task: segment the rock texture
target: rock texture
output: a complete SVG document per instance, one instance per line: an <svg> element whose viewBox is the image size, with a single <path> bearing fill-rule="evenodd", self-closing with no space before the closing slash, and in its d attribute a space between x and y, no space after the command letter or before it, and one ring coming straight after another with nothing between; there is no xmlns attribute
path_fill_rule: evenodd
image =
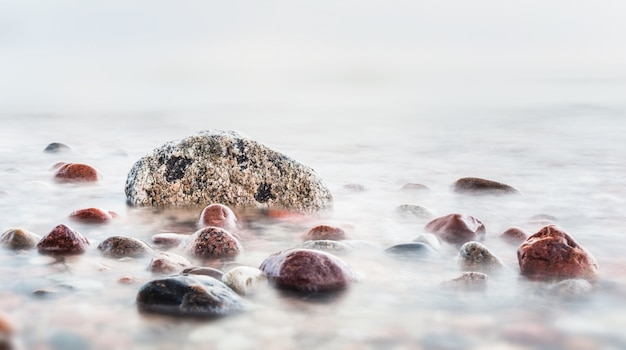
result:
<svg viewBox="0 0 626 350"><path fill-rule="evenodd" d="M509 185L494 181L480 178L469 177L459 179L453 184L453 188L455 192L464 193L472 193L476 194L483 193L519 193L516 189Z"/></svg>
<svg viewBox="0 0 626 350"><path fill-rule="evenodd" d="M231 232L235 231L237 228L237 219L235 214L231 208L222 204L215 203L207 206L203 209L200 215L199 222L199 226L203 228L210 226L219 227Z"/></svg>
<svg viewBox="0 0 626 350"><path fill-rule="evenodd" d="M95 224L102 223L107 223L111 221L117 215L113 212L104 210L99 208L86 208L84 209L76 210L69 215L70 218L78 222L85 223Z"/></svg>
<svg viewBox="0 0 626 350"><path fill-rule="evenodd" d="M599 266L592 254L579 244L567 233L554 225L549 225L529 237L518 249L517 253L521 274L533 280L556 281L568 279L585 279L591 281L597 280L599 273Z"/></svg>
<svg viewBox="0 0 626 350"><path fill-rule="evenodd" d="M517 227L510 227L501 233L499 237L506 242L513 245L519 245L525 241L529 237L528 233L522 229Z"/></svg>
<svg viewBox="0 0 626 350"><path fill-rule="evenodd" d="M10 249L17 250L23 249L21 250L31 249L35 247L40 238L39 236L31 232L19 228L11 229L4 232L0 237L0 244Z"/></svg>
<svg viewBox="0 0 626 350"><path fill-rule="evenodd" d="M324 251L336 254L342 254L351 252L354 249L343 241L327 240L309 240L311 241L306 241L301 244L300 247L306 249L310 249Z"/></svg>
<svg viewBox="0 0 626 350"><path fill-rule="evenodd" d="M483 291L487 288L488 280L489 280L488 275L478 272L465 272L458 277L441 283L441 287L444 289L454 291Z"/></svg>
<svg viewBox="0 0 626 350"><path fill-rule="evenodd" d="M207 258L227 258L237 256L242 250L241 244L239 242L234 236L224 229L217 227L207 227L196 232L188 238L187 249L196 256Z"/></svg>
<svg viewBox="0 0 626 350"><path fill-rule="evenodd" d="M42 238L37 244L38 251L43 254L48 254L71 255L84 253L91 243L80 233L65 225L62 224L57 226L49 233Z"/></svg>
<svg viewBox="0 0 626 350"><path fill-rule="evenodd" d="M118 236L114 236L106 239L98 245L98 249L105 255L115 258L120 258L127 257L138 258L152 252L152 249L145 243L137 239L130 237Z"/></svg>
<svg viewBox="0 0 626 350"><path fill-rule="evenodd" d="M318 225L309 230L303 237L303 241L316 240L343 240L347 238L345 232L342 228L334 226L324 225Z"/></svg>
<svg viewBox="0 0 626 350"><path fill-rule="evenodd" d="M156 280L149 282L141 287L136 298L137 305L140 311L192 317L211 317L222 316L243 310L244 306L243 302L238 295L220 281L208 276L175 276Z"/></svg>
<svg viewBox="0 0 626 350"><path fill-rule="evenodd" d="M459 252L461 269L465 271L491 272L505 269L503 262L497 257L484 245L478 242L471 241L466 243L461 247Z"/></svg>
<svg viewBox="0 0 626 350"><path fill-rule="evenodd" d="M260 268L273 283L279 288L304 292L327 292L339 290L346 288L350 282L356 280L356 276L352 270L347 264L337 257L326 252L304 249L292 249L273 254L262 262Z"/></svg>
<svg viewBox="0 0 626 350"><path fill-rule="evenodd" d="M149 265L149 270L154 273L167 274L177 273L186 268L191 267L191 262L185 258L179 255L167 252L160 252L154 256Z"/></svg>
<svg viewBox="0 0 626 350"><path fill-rule="evenodd" d="M409 204L403 204L395 207L395 212L401 217L407 219L411 218L428 219L433 216L432 212L422 206Z"/></svg>
<svg viewBox="0 0 626 350"><path fill-rule="evenodd" d="M428 232L434 233L436 235L443 241L454 244L462 244L469 241L480 241L484 239L486 229L482 222L478 219L470 215L454 214L449 214L449 215L437 218L426 224L425 229Z"/></svg>
<svg viewBox="0 0 626 350"><path fill-rule="evenodd" d="M220 203L230 206L248 206L285 208L305 212L312 212L329 208L332 200L331 193L317 174L310 168L276 151L233 131L206 130L182 140L167 143L142 158L133 166L128 175L125 189L128 202L134 205L173 206L194 206L209 203Z"/></svg>
<svg viewBox="0 0 626 350"><path fill-rule="evenodd" d="M74 163L65 163L60 166L57 170L54 176L55 180L59 182L95 182L99 180L99 174L97 170L91 166L86 164Z"/></svg>

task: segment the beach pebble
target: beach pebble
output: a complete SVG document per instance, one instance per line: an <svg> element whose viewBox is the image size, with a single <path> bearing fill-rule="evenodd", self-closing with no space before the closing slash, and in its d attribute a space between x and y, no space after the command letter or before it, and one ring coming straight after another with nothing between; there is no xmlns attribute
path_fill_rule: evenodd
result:
<svg viewBox="0 0 626 350"><path fill-rule="evenodd" d="M217 227L207 227L197 231L187 239L187 250L196 256L208 258L231 258L236 256L243 250L237 238L224 229Z"/></svg>
<svg viewBox="0 0 626 350"><path fill-rule="evenodd" d="M593 293L593 286L587 280L583 279L567 279L551 285L548 289L549 294L558 298L571 301L579 300L587 298Z"/></svg>
<svg viewBox="0 0 626 350"><path fill-rule="evenodd" d="M386 253L396 256L400 257L411 258L411 259L415 258L419 259L423 258L427 258L438 255L437 251L435 250L428 244L420 242L412 242L410 243L397 244L385 249Z"/></svg>
<svg viewBox="0 0 626 350"><path fill-rule="evenodd" d="M446 281L442 282L440 286L444 289L448 290L463 291L481 291L486 290L489 278L486 274L479 272L464 272L458 277L451 280Z"/></svg>
<svg viewBox="0 0 626 350"><path fill-rule="evenodd" d="M100 176L98 172L95 168L91 166L86 164L74 163L65 163L58 168L54 176L57 181L62 182L97 182Z"/></svg>
<svg viewBox="0 0 626 350"><path fill-rule="evenodd" d="M518 249L517 253L521 274L532 280L555 281L580 278L593 281L599 277L599 267L597 262L590 252L580 245L566 232L554 225L549 225L529 237Z"/></svg>
<svg viewBox="0 0 626 350"><path fill-rule="evenodd" d="M61 224L57 226L40 240L37 244L38 251L43 254L48 254L71 255L84 253L91 243L80 233L65 225Z"/></svg>
<svg viewBox="0 0 626 350"><path fill-rule="evenodd" d="M86 208L84 209L76 210L69 215L70 219L72 219L78 222L85 223L95 224L102 223L106 223L110 222L113 218L117 216L114 212L108 211L98 208Z"/></svg>
<svg viewBox="0 0 626 350"><path fill-rule="evenodd" d="M202 228L211 226L215 227L219 227L224 229L230 232L237 230L237 219L235 214L232 209L227 206L220 204L215 203L207 206L203 209L200 215L199 222L199 226Z"/></svg>
<svg viewBox="0 0 626 350"><path fill-rule="evenodd" d="M401 217L407 219L411 218L428 219L432 217L433 213L427 209L423 207L418 205L407 204L403 204L395 207L395 212Z"/></svg>
<svg viewBox="0 0 626 350"><path fill-rule="evenodd" d="M343 185L343 188L346 190L354 192L363 192L367 191L367 187L364 186L364 185L356 183L351 183Z"/></svg>
<svg viewBox="0 0 626 350"><path fill-rule="evenodd" d="M168 277L151 281L142 286L137 295L136 301L139 310L145 312L194 317L211 317L222 316L243 310L244 306L242 299L226 285L212 277L193 275Z"/></svg>
<svg viewBox="0 0 626 350"><path fill-rule="evenodd" d="M215 278L219 280L222 280L223 272L214 268L206 267L188 267L190 268L185 268L181 273L181 274L186 275L202 275L209 276Z"/></svg>
<svg viewBox="0 0 626 350"><path fill-rule="evenodd" d="M471 241L462 245L459 252L461 270L467 271L488 272L500 270L504 269L505 267L502 261L497 257L484 245L478 242Z"/></svg>
<svg viewBox="0 0 626 350"><path fill-rule="evenodd" d="M339 290L346 288L349 283L356 280L356 274L352 271L351 267L337 257L326 252L304 249L292 249L273 254L264 260L259 269L266 274L269 280L275 284L278 288L307 292L327 292Z"/></svg>
<svg viewBox="0 0 626 350"><path fill-rule="evenodd" d="M427 244L436 250L440 250L441 246L441 243L439 239L436 235L427 233L425 234L421 234L416 238L412 241L415 242L423 243Z"/></svg>
<svg viewBox="0 0 626 350"><path fill-rule="evenodd" d="M318 225L309 230L306 234L302 237L304 241L315 240L333 240L337 241L339 240L343 240L347 238L345 232L342 228L334 226L326 225Z"/></svg>
<svg viewBox="0 0 626 350"><path fill-rule="evenodd" d="M403 190L408 190L413 191L417 190L421 191L426 190L430 190L428 189L430 188L425 185L418 183L407 183L400 188Z"/></svg>
<svg viewBox="0 0 626 350"><path fill-rule="evenodd" d="M437 218L426 224L425 230L436 235L443 241L454 244L462 244L469 241L480 241L484 239L486 230L484 224L477 218L469 215L455 214L449 214L449 215Z"/></svg>
<svg viewBox="0 0 626 350"><path fill-rule="evenodd" d="M499 237L504 241L510 244L519 246L522 243L528 238L529 234L521 228L517 227L509 227L501 233Z"/></svg>
<svg viewBox="0 0 626 350"><path fill-rule="evenodd" d="M6 230L0 237L0 244L10 249L17 250L25 250L34 248L40 239L41 238L37 235L24 229L18 228Z"/></svg>
<svg viewBox="0 0 626 350"><path fill-rule="evenodd" d="M314 212L330 208L332 201L332 195L322 180L313 169L298 162L283 154L233 131L205 130L181 140L167 143L137 161L128 174L125 191L129 203L134 205L177 206L202 205L206 203L220 203L230 206L274 207L306 212Z"/></svg>
<svg viewBox="0 0 626 350"><path fill-rule="evenodd" d="M191 267L191 262L185 258L179 255L173 253L167 252L158 252L153 258L150 262L149 266L149 270L154 273L165 274L170 274L177 273L186 268Z"/></svg>
<svg viewBox="0 0 626 350"><path fill-rule="evenodd" d="M187 235L173 233L159 233L151 236L152 243L161 247L168 248L175 247L180 245L191 236Z"/></svg>
<svg viewBox="0 0 626 350"><path fill-rule="evenodd" d="M72 149L67 145L63 143L57 142L53 142L49 144L44 148L44 152L49 153L59 153L69 151Z"/></svg>
<svg viewBox="0 0 626 350"><path fill-rule="evenodd" d="M342 241L326 240L309 240L311 241L306 241L301 244L300 248L317 250L324 251L337 254L348 253L354 249L351 246Z"/></svg>
<svg viewBox="0 0 626 350"><path fill-rule="evenodd" d="M152 249L145 243L135 238L120 236L114 236L106 239L99 244L97 248L101 251L102 254L115 258L120 258L127 257L138 258L152 252Z"/></svg>
<svg viewBox="0 0 626 350"><path fill-rule="evenodd" d="M494 181L480 178L469 177L459 179L453 184L453 188L455 192L462 193L476 193L474 194L483 193L515 193L519 192L516 189L509 185Z"/></svg>
<svg viewBox="0 0 626 350"><path fill-rule="evenodd" d="M241 295L248 295L253 293L259 286L267 281L267 278L261 270L251 267L245 266L239 266L232 269L223 275L221 281L237 293Z"/></svg>

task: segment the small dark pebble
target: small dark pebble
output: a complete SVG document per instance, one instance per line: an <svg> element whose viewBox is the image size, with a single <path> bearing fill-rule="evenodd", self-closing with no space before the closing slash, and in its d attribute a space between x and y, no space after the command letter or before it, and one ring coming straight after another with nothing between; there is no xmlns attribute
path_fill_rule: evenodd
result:
<svg viewBox="0 0 626 350"><path fill-rule="evenodd" d="M67 145L63 143L55 142L49 144L44 148L44 152L51 153L59 153L69 151L72 149Z"/></svg>
<svg viewBox="0 0 626 350"><path fill-rule="evenodd" d="M183 275L203 275L212 277L219 280L222 280L222 276L225 274L221 271L213 268L207 267L189 267L191 268L186 268L180 273Z"/></svg>
<svg viewBox="0 0 626 350"><path fill-rule="evenodd" d="M425 230L438 236L442 240L454 244L462 244L469 241L479 241L484 239L486 230L482 222L478 219L470 215L454 214L449 214L449 215L437 218L426 224Z"/></svg>
<svg viewBox="0 0 626 350"><path fill-rule="evenodd" d="M114 236L106 239L98 245L98 249L105 255L115 258L120 258L127 257L138 258L152 252L152 249L145 243L135 238L120 236Z"/></svg>
<svg viewBox="0 0 626 350"><path fill-rule="evenodd" d="M46 235L37 243L37 247L40 253L45 254L72 255L84 253L87 248L90 244L88 240L80 233L65 225L62 224L55 227L51 232Z"/></svg>
<svg viewBox="0 0 626 350"><path fill-rule="evenodd" d="M40 239L41 238L37 235L24 229L17 228L13 229L10 229L4 232L0 237L0 244L10 249L15 250L25 250L34 248Z"/></svg>
<svg viewBox="0 0 626 350"><path fill-rule="evenodd" d="M244 306L242 299L233 291L219 280L208 276L197 275L193 276L177 276L160 279L149 282L141 287L137 295L136 302L140 311L144 312L165 314L190 317L209 318L231 314L243 310Z"/></svg>
<svg viewBox="0 0 626 350"><path fill-rule="evenodd" d="M234 236L224 229L216 227L207 227L194 233L189 239L188 249L196 256L208 258L231 258L236 256L243 250L238 240Z"/></svg>
<svg viewBox="0 0 626 350"><path fill-rule="evenodd" d="M110 222L113 218L117 216L114 212L108 211L98 208L85 208L73 212L68 216L73 220L83 223L95 224L106 223Z"/></svg>
<svg viewBox="0 0 626 350"><path fill-rule="evenodd" d="M453 188L455 192L464 193L472 193L476 194L485 193L490 193L494 194L501 193L519 193L516 189L508 185L498 182L481 178L469 177L459 179L454 183Z"/></svg>
<svg viewBox="0 0 626 350"><path fill-rule="evenodd" d="M339 227L326 225L319 225L314 227L310 230L303 237L303 241L316 240L343 240L347 238L344 230Z"/></svg>
<svg viewBox="0 0 626 350"><path fill-rule="evenodd" d="M386 249L386 253L390 254L397 257L415 259L421 259L433 257L438 255L438 252L429 245L425 243L419 242L409 242L411 243L406 243L394 245Z"/></svg>
<svg viewBox="0 0 626 350"><path fill-rule="evenodd" d="M97 170L91 166L86 164L74 163L65 163L59 167L54 176L57 181L62 182L96 182L99 178L99 174Z"/></svg>
<svg viewBox="0 0 626 350"><path fill-rule="evenodd" d="M395 210L396 213L403 218L409 219L410 218L428 219L433 216L432 212L422 206L409 204L403 204L396 207Z"/></svg>

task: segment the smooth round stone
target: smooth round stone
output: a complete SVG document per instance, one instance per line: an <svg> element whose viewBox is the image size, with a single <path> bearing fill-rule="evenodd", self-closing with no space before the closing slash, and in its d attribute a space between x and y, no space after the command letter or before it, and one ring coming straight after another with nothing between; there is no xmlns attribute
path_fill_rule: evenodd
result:
<svg viewBox="0 0 626 350"><path fill-rule="evenodd" d="M350 282L357 280L356 275L347 264L337 257L326 252L306 249L292 249L276 253L264 260L259 269L264 272L270 281L274 283L278 288L306 292L328 292L340 290L346 288Z"/></svg>
<svg viewBox="0 0 626 350"><path fill-rule="evenodd" d="M176 276L154 280L143 285L138 292L136 300L139 311L146 312L182 316L208 318L227 315L244 310L244 304L241 298L226 285L212 277L196 275Z"/></svg>
<svg viewBox="0 0 626 350"><path fill-rule="evenodd" d="M455 192L461 193L478 194L484 193L491 194L496 194L519 193L516 189L506 184L490 180L480 178L472 177L467 177L459 179L453 184L453 188Z"/></svg>
<svg viewBox="0 0 626 350"><path fill-rule="evenodd" d="M215 203L207 206L203 209L200 215L199 222L199 226L203 228L211 226L215 227L219 227L224 229L228 231L233 231L237 230L237 219L235 214L232 209L227 206L220 204Z"/></svg>
<svg viewBox="0 0 626 350"><path fill-rule="evenodd" d="M196 256L207 258L231 258L237 256L242 250L241 244L239 242L234 236L224 229L216 227L207 227L200 230L191 235L187 244L187 249Z"/></svg>
<svg viewBox="0 0 626 350"><path fill-rule="evenodd" d="M309 240L311 241L306 241L301 244L300 248L317 250L324 251L337 254L348 253L354 249L351 246L342 241L326 240Z"/></svg>
<svg viewBox="0 0 626 350"><path fill-rule="evenodd" d="M469 215L455 214L449 214L449 215L437 218L426 224L425 230L436 235L443 241L454 244L462 244L469 241L480 241L484 239L486 230L484 224L477 218Z"/></svg>
<svg viewBox="0 0 626 350"><path fill-rule="evenodd" d="M430 190L428 189L430 188L425 185L418 183L407 183L401 187L402 190L411 191L419 191Z"/></svg>
<svg viewBox="0 0 626 350"><path fill-rule="evenodd" d="M71 149L69 146L63 143L55 142L53 142L49 144L44 148L44 152L49 153L60 153L70 151Z"/></svg>
<svg viewBox="0 0 626 350"><path fill-rule="evenodd" d="M41 238L37 235L24 229L17 228L13 229L10 229L4 232L0 237L0 244L10 249L17 250L25 250L34 248L40 239Z"/></svg>
<svg viewBox="0 0 626 350"><path fill-rule="evenodd" d="M97 170L91 166L86 164L74 163L65 163L58 168L54 176L55 179L59 182L95 182L99 180L99 174Z"/></svg>
<svg viewBox="0 0 626 350"><path fill-rule="evenodd" d="M261 270L251 267L243 266L239 266L232 269L223 275L221 281L238 294L243 295L248 295L253 293L259 286L267 281L267 278Z"/></svg>
<svg viewBox="0 0 626 350"><path fill-rule="evenodd" d="M145 243L135 238L120 236L114 236L106 239L98 245L98 249L105 255L115 258L120 258L127 257L138 258L152 252L152 249Z"/></svg>
<svg viewBox="0 0 626 350"><path fill-rule="evenodd" d="M558 282L552 285L548 289L548 293L558 298L569 300L579 300L587 298L591 296L593 292L593 287L587 280L583 279L569 279Z"/></svg>
<svg viewBox="0 0 626 350"><path fill-rule="evenodd" d="M84 253L91 243L80 233L65 225L61 224L57 226L40 240L37 244L38 251L43 254L71 255Z"/></svg>
<svg viewBox="0 0 626 350"><path fill-rule="evenodd" d="M78 222L92 224L108 223L117 215L113 212L104 210L99 208L86 208L84 209L76 210L69 215L70 218Z"/></svg>
<svg viewBox="0 0 626 350"><path fill-rule="evenodd" d="M188 267L190 268L185 268L181 273L181 274L186 275L202 275L209 276L215 278L219 280L222 280L222 276L225 274L221 271L213 268L207 267Z"/></svg>
<svg viewBox="0 0 626 350"><path fill-rule="evenodd" d="M510 244L519 246L521 244L528 238L529 234L521 228L515 227L509 227L501 233L499 237L504 241Z"/></svg>
<svg viewBox="0 0 626 350"><path fill-rule="evenodd" d="M408 219L412 218L425 219L429 219L434 215L429 210L423 207L418 205L407 204L403 204L396 207L395 210L396 213L403 218Z"/></svg>
<svg viewBox="0 0 626 350"><path fill-rule="evenodd" d="M424 243L418 242L409 242L411 243L406 243L394 245L386 249L386 253L399 257L410 258L415 258L419 259L428 258L438 255L437 251L433 249L430 245Z"/></svg>
<svg viewBox="0 0 626 350"><path fill-rule="evenodd" d="M189 235L185 235L174 233L160 233L152 236L152 243L159 246L169 248L178 246L182 244L185 240L189 238Z"/></svg>
<svg viewBox="0 0 626 350"><path fill-rule="evenodd" d="M488 272L505 269L505 267L501 260L497 257L484 245L478 242L471 241L466 243L461 247L459 252L461 269L465 271L471 271Z"/></svg>
<svg viewBox="0 0 626 350"><path fill-rule="evenodd" d="M413 240L413 242L416 242L428 244L430 246L434 249L438 251L441 247L441 243L439 239L436 235L432 234L420 234L418 237Z"/></svg>
<svg viewBox="0 0 626 350"><path fill-rule="evenodd" d="M521 274L529 279L547 281L558 281L568 279L585 279L594 282L599 276L599 265L591 253L579 244L567 233L554 225L549 225L529 237L518 249L517 253Z"/></svg>
<svg viewBox="0 0 626 350"><path fill-rule="evenodd" d="M225 205L236 207L282 208L302 212L315 212L330 208L332 203L332 195L318 174L311 168L298 162L287 156L234 131L206 130L181 140L167 143L137 161L129 172L126 183L125 192L129 203L133 205L150 206L182 206L205 205L209 203L221 203Z"/></svg>
<svg viewBox="0 0 626 350"><path fill-rule="evenodd" d="M342 228L334 226L326 225L318 225L309 230L303 237L303 241L318 240L336 240L334 241L342 240L347 238L345 232Z"/></svg>
<svg viewBox="0 0 626 350"><path fill-rule="evenodd" d="M458 277L441 283L441 287L444 289L458 291L481 291L486 290L489 278L486 274L479 272L464 272Z"/></svg>
<svg viewBox="0 0 626 350"><path fill-rule="evenodd" d="M149 270L154 273L167 274L171 274L180 272L186 268L191 267L191 262L185 258L179 255L173 253L167 252L159 252L153 258L150 262L149 266Z"/></svg>

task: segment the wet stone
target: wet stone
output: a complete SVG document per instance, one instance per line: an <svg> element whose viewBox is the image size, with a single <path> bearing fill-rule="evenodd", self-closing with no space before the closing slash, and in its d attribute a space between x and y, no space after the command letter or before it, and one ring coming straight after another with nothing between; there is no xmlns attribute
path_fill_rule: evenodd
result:
<svg viewBox="0 0 626 350"><path fill-rule="evenodd" d="M427 244L434 249L438 251L441 247L441 243L439 239L436 235L432 234L420 234L418 237L413 240L413 242L417 242Z"/></svg>
<svg viewBox="0 0 626 350"><path fill-rule="evenodd" d="M501 260L497 257L484 245L478 242L471 241L464 244L459 251L461 270L468 271L489 272L506 269Z"/></svg>
<svg viewBox="0 0 626 350"><path fill-rule="evenodd" d="M186 268L191 267L191 262L185 258L179 255L167 252L158 252L155 256L150 262L149 266L149 270L154 273L165 274L171 274L180 272Z"/></svg>
<svg viewBox="0 0 626 350"><path fill-rule="evenodd" d="M418 205L407 204L403 204L395 207L395 212L401 217L406 219L415 218L424 219L428 219L432 217L433 213L427 209L423 207Z"/></svg>
<svg viewBox="0 0 626 350"><path fill-rule="evenodd" d="M592 254L579 244L567 233L554 225L549 225L532 235L519 246L517 253L521 274L532 280L557 281L568 279L585 279L594 282L599 276L599 266Z"/></svg>
<svg viewBox="0 0 626 350"><path fill-rule="evenodd" d="M34 248L40 239L41 238L37 235L24 229L17 228L13 229L10 229L4 232L0 237L0 243L1 245L13 250L25 250Z"/></svg>
<svg viewBox="0 0 626 350"><path fill-rule="evenodd" d="M143 312L155 313L190 317L209 318L231 314L244 309L244 303L238 295L223 283L211 277L198 275L194 276L176 276L159 279L149 282L141 287L136 298L138 309Z"/></svg>
<svg viewBox="0 0 626 350"><path fill-rule="evenodd" d="M583 279L569 279L558 282L552 285L548 289L548 293L553 296L563 300L573 301L585 299L591 296L593 292L593 287L587 280Z"/></svg>
<svg viewBox="0 0 626 350"><path fill-rule="evenodd" d="M304 292L329 292L344 289L348 286L350 282L357 280L356 275L348 265L337 257L328 253L320 251L304 249L292 249L273 254L264 260L259 269L266 274L269 280L279 288Z"/></svg>
<svg viewBox="0 0 626 350"><path fill-rule="evenodd" d="M152 243L158 246L165 248L169 248L178 246L182 244L190 235L186 235L174 233L160 233L152 236Z"/></svg>
<svg viewBox="0 0 626 350"><path fill-rule="evenodd" d="M91 166L86 164L74 163L65 163L57 169L54 178L59 182L96 182L99 178L99 174L97 170Z"/></svg>
<svg viewBox="0 0 626 350"><path fill-rule="evenodd" d="M409 242L411 243L406 243L394 245L386 249L385 252L394 256L403 258L418 259L430 258L439 255L437 251L428 244L419 242Z"/></svg>
<svg viewBox="0 0 626 350"><path fill-rule="evenodd" d="M511 186L498 182L481 178L469 177L459 179L454 183L453 188L455 192L462 193L478 194L482 193L491 194L496 194L519 193L516 189Z"/></svg>
<svg viewBox="0 0 626 350"><path fill-rule="evenodd" d="M113 212L104 210L99 208L86 208L84 209L76 210L69 215L70 218L78 222L85 223L94 224L107 223L111 221L117 215Z"/></svg>
<svg viewBox="0 0 626 350"><path fill-rule="evenodd" d="M237 219L235 213L227 206L220 204L215 203L207 206L203 209L200 215L199 222L199 226L203 228L211 226L215 227L219 227L231 232L237 230Z"/></svg>
<svg viewBox="0 0 626 350"><path fill-rule="evenodd" d="M152 249L145 243L135 238L120 236L114 236L106 239L98 245L98 249L105 255L115 258L121 258L125 257L138 258L143 256L152 252Z"/></svg>
<svg viewBox="0 0 626 350"><path fill-rule="evenodd" d="M409 191L419 191L430 190L428 189L430 188L425 185L418 183L407 183L401 187L402 190Z"/></svg>
<svg viewBox="0 0 626 350"><path fill-rule="evenodd" d="M60 153L64 152L71 151L71 148L67 145L63 143L57 142L53 142L49 144L44 148L44 152L49 153Z"/></svg>
<svg viewBox="0 0 626 350"><path fill-rule="evenodd" d="M345 232L342 228L334 226L324 225L319 225L314 227L306 233L303 237L303 241L316 240L343 240L347 238Z"/></svg>
<svg viewBox="0 0 626 350"><path fill-rule="evenodd" d="M462 244L469 241L480 241L484 239L486 230L484 224L478 219L470 215L454 214L449 214L449 215L437 218L426 224L425 230L438 236L443 241L454 244Z"/></svg>
<svg viewBox="0 0 626 350"><path fill-rule="evenodd" d="M443 289L455 291L482 291L486 290L489 278L487 274L479 272L464 272L458 277L441 283L441 286Z"/></svg>
<svg viewBox="0 0 626 350"><path fill-rule="evenodd" d="M188 206L203 205L207 203L221 203L228 206L241 207L281 208L304 212L314 212L327 209L331 206L332 195L321 179L313 169L295 161L287 156L233 131L206 130L178 141L169 142L158 148L135 163L128 175L125 188L125 193L130 204L144 206Z"/></svg>
<svg viewBox="0 0 626 350"><path fill-rule="evenodd" d="M241 244L239 242L234 236L224 229L216 227L207 227L196 232L188 238L187 249L196 256L207 258L231 258L237 256L242 250Z"/></svg>
<svg viewBox="0 0 626 350"><path fill-rule="evenodd" d="M248 295L253 293L261 285L267 281L267 278L261 270L251 267L245 266L240 266L232 269L223 275L222 282L232 289L232 290L241 295Z"/></svg>
<svg viewBox="0 0 626 350"><path fill-rule="evenodd" d="M299 248L318 250L337 254L350 253L353 249L352 247L344 242L340 241L328 240L309 240L311 241L306 241L301 244Z"/></svg>
<svg viewBox="0 0 626 350"><path fill-rule="evenodd" d="M71 255L84 253L91 243L80 233L65 225L62 224L57 226L49 233L42 238L37 244L38 251L43 254Z"/></svg>
<svg viewBox="0 0 626 350"><path fill-rule="evenodd" d="M207 267L188 267L190 268L186 268L180 273L183 275L202 275L209 276L215 278L219 280L222 280L222 276L225 274L221 271L213 268Z"/></svg>
<svg viewBox="0 0 626 350"><path fill-rule="evenodd" d="M522 243L528 238L529 234L521 228L515 227L509 227L501 233L499 237L504 241L510 244L519 246Z"/></svg>

